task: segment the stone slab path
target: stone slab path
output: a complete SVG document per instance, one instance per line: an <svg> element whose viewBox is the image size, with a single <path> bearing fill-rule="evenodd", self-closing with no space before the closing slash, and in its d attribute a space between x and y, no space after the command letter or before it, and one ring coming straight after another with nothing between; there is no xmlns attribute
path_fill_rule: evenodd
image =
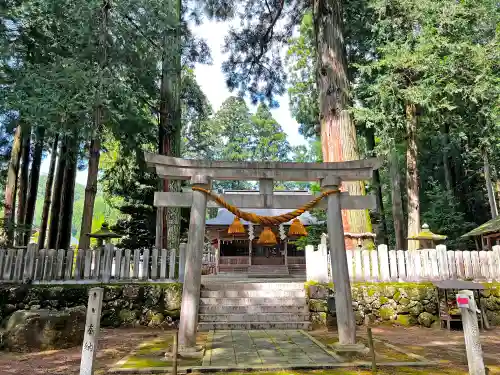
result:
<svg viewBox="0 0 500 375"><path fill-rule="evenodd" d="M242 366L282 365L289 366L293 365L322 364L337 362L336 358L330 355L322 345L318 343L302 330L251 330L247 331L241 330L219 330L209 332L207 347L203 361L203 366L219 366L223 367Z"/></svg>

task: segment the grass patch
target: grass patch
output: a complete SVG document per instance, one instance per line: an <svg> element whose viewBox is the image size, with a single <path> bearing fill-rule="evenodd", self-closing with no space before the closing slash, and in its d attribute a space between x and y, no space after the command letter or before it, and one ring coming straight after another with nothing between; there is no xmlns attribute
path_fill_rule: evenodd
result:
<svg viewBox="0 0 500 375"><path fill-rule="evenodd" d="M133 369L160 368L164 367L166 370L172 366L172 360L169 358L165 358L165 353L170 351L173 343L173 332L166 332L155 339L143 342L132 352L125 363L119 367L123 369ZM202 366L202 359L191 359L179 358L177 362L179 367L188 366ZM205 345L207 337L207 333L201 332L197 338L197 345Z"/></svg>

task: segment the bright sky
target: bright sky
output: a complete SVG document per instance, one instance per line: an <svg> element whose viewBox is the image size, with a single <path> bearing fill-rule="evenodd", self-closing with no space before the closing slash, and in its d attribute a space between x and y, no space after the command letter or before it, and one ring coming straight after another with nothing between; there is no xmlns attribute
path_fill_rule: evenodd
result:
<svg viewBox="0 0 500 375"><path fill-rule="evenodd" d="M227 97L232 95L226 87L224 75L221 70L221 65L226 56L220 51L229 27L229 23L206 22L192 30L198 36L205 38L211 50L213 62L213 65L204 65L196 64L195 72L198 83L201 87L216 112ZM272 110L273 115L286 133L287 133L289 142L293 145L306 144L305 140L298 132L299 126L297 122L291 117L288 104L288 96L286 95L276 98L279 103L280 107ZM86 186L87 171L77 172L76 182ZM49 168L50 158L46 157L42 162L41 171L42 174L47 174ZM252 110L256 110L252 106L248 103Z"/></svg>

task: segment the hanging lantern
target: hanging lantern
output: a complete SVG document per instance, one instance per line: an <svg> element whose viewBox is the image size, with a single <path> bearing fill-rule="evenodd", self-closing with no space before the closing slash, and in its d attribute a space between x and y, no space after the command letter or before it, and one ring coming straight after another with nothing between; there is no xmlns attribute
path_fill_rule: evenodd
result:
<svg viewBox="0 0 500 375"><path fill-rule="evenodd" d="M291 236L306 236L307 234L306 228L304 226L298 218L295 218L292 222L289 229L288 235Z"/></svg>
<svg viewBox="0 0 500 375"><path fill-rule="evenodd" d="M244 226L243 225L238 217L235 217L232 224L229 226L228 230L228 234L244 234L245 232Z"/></svg>
<svg viewBox="0 0 500 375"><path fill-rule="evenodd" d="M258 244L266 246L272 246L277 244L277 240L275 235L272 231L270 227L264 227L264 229L260 235L260 236L257 242Z"/></svg>

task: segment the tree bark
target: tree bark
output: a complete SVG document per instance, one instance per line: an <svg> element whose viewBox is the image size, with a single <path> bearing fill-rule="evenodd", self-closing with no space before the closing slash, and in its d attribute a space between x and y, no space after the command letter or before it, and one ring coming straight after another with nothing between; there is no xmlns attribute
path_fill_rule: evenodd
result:
<svg viewBox="0 0 500 375"><path fill-rule="evenodd" d="M407 204L408 226L408 230L407 231L408 237L417 235L420 231L419 189L419 179L417 163L418 149L416 140L417 124L417 109L415 104L411 103L406 103L406 110L407 144L406 162L407 164L407 194L408 200ZM408 240L408 250L418 249L419 245L418 241L412 240Z"/></svg>
<svg viewBox="0 0 500 375"><path fill-rule="evenodd" d="M317 84L319 91L321 135L323 158L324 162L335 162L359 159L355 127L352 118L348 109L350 104L349 89L350 84L348 74L346 54L342 29L342 8L340 0L314 0L314 18L318 69ZM353 210L347 211L343 210L343 223L345 232L363 233L372 231L368 210ZM342 187L352 195L365 195L363 182L344 182ZM357 244L357 240L346 240L346 248L354 248ZM365 246L373 246L372 240L367 240Z"/></svg>
<svg viewBox="0 0 500 375"><path fill-rule="evenodd" d="M169 55L165 52L162 64L162 85L160 95L160 128L163 129L163 141L162 150L164 155L180 157L181 125L181 104L180 100L181 80L181 19L182 15L181 10L181 0L176 0L176 9L178 20L175 34L170 37L167 33L165 47L170 46L175 52ZM180 238L180 230L181 212L180 208L172 207L167 207L165 211L164 220L164 227L162 244L164 248L171 250L179 248ZM177 192L181 191L181 185L179 180L164 180L163 187L163 191L168 191ZM173 70L174 74L168 73ZM163 213L160 210L159 215Z"/></svg>
<svg viewBox="0 0 500 375"><path fill-rule="evenodd" d="M453 182L451 169L449 159L449 125L445 123L441 125L441 136L442 152L443 168L445 183L445 187L449 194L453 194Z"/></svg>
<svg viewBox="0 0 500 375"><path fill-rule="evenodd" d="M45 129L44 127L36 127L36 141L33 156L29 181L29 185L25 219L25 227L29 230L24 238L23 245L27 245L31 236L31 232L32 228L36 203L37 197L41 163L43 150Z"/></svg>
<svg viewBox="0 0 500 375"><path fill-rule="evenodd" d="M23 131L23 134L20 170L18 180L18 197L17 218L16 223L17 229L15 238L15 242L18 246L22 246L23 240L26 233L26 228L24 225L25 221L27 200L28 182L30 158L31 134L31 125Z"/></svg>
<svg viewBox="0 0 500 375"><path fill-rule="evenodd" d="M490 171L490 166L486 149L483 149L482 154L483 152L484 175L486 186L490 208L491 216L492 218L496 218L498 215L498 210L492 184L491 176Z"/></svg>
<svg viewBox="0 0 500 375"><path fill-rule="evenodd" d="M60 215L60 211L62 194L66 164L68 156L67 153L67 139L63 139L60 146L59 155L55 177L55 181L54 182L50 214L47 248L52 249L56 248L58 239L58 235Z"/></svg>
<svg viewBox="0 0 500 375"><path fill-rule="evenodd" d="M46 183L46 187L41 219L40 226L38 244L38 248L40 249L44 248L45 244L49 213L50 208L51 204L52 192L55 170L57 155L58 141L59 135L56 133L51 151L51 159Z"/></svg>
<svg viewBox="0 0 500 375"><path fill-rule="evenodd" d="M67 159L64 170L63 187L61 195L61 201L59 217L60 217L56 247L56 249L68 249L71 241L72 222L74 199L74 194L77 166L77 154L76 149L77 145L75 140L73 138L70 142L69 148L67 154Z"/></svg>
<svg viewBox="0 0 500 375"><path fill-rule="evenodd" d="M18 125L15 132L11 153L11 159L9 164L6 184L4 202L4 222L5 232L7 236L7 245L12 245L14 238L14 217L15 199L17 187L17 180L22 150L23 129L21 125Z"/></svg>
<svg viewBox="0 0 500 375"><path fill-rule="evenodd" d="M94 113L94 125L95 133L90 143L89 152L89 162L87 182L86 186L79 241L78 245L80 249L88 249L90 246L90 239L87 234L91 232L95 199L97 191L97 186L100 154L101 142L100 138L102 130L103 108L101 99L102 89L102 80L103 70L106 64L107 48L106 42L107 34L108 13L111 6L111 0L103 0L103 5L101 9L101 27L99 41L102 50L100 56L99 84Z"/></svg>
<svg viewBox="0 0 500 375"><path fill-rule="evenodd" d="M406 243L404 233L404 217L402 196L401 189L401 178L398 157L397 150L393 148L390 154L390 164L391 186L392 186L391 193L392 208L393 222L395 235L396 249L402 250L406 249Z"/></svg>
<svg viewBox="0 0 500 375"><path fill-rule="evenodd" d="M379 217L379 223L376 230L377 238L377 242L380 244L388 244L387 229L383 199L382 189L379 170L378 169L374 171L373 178L373 187L374 187L377 204L377 209ZM376 157L375 148L375 133L373 128L366 128L365 131L367 146L371 156Z"/></svg>

